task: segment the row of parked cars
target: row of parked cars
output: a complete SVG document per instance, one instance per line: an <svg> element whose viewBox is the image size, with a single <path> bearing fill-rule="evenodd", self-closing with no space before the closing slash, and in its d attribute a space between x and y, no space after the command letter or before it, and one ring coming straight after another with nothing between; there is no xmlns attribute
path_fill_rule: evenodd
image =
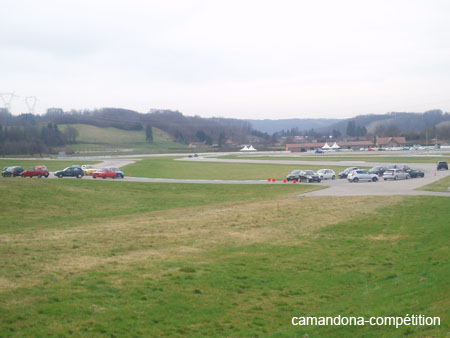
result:
<svg viewBox="0 0 450 338"><path fill-rule="evenodd" d="M388 165L386 166L376 166L368 170L357 167L348 167L337 175L332 169L321 169L316 172L309 170L294 170L286 177L287 181L306 182L320 182L325 179L329 179L333 180L337 178L346 179L350 182L369 181L375 182L380 179L389 180L397 180L424 177L424 172L417 169L413 169L406 165ZM437 168L439 170L441 165L444 170L445 169L445 165L439 164Z"/></svg>
<svg viewBox="0 0 450 338"><path fill-rule="evenodd" d="M309 183L310 182L322 182L320 181L325 179L329 179L333 180L336 179L336 175L334 171L331 169L320 169L317 173L311 170L295 170L293 171L286 177L287 181L305 182Z"/></svg>
<svg viewBox="0 0 450 338"><path fill-rule="evenodd" d="M104 179L109 178L115 179L116 178L124 178L124 173L118 168L103 168L99 169L94 167L91 165L74 165L61 170L53 172L55 176L59 178L68 177L72 177L81 178L90 175L95 179L100 178ZM25 177L37 177L39 178L44 177L46 178L51 174L45 165L38 165L31 168L27 170L20 166L15 166L7 167L3 168L2 173L2 177L14 177L18 176Z"/></svg>
<svg viewBox="0 0 450 338"><path fill-rule="evenodd" d="M375 182L382 178L386 181L387 180L395 180L415 178L422 177L425 175L423 171L415 169L413 169L406 165L390 165L386 166L378 166L374 167L369 170L362 169L358 167L350 167L339 173L339 178L344 179L346 178L349 182L367 181L371 181Z"/></svg>

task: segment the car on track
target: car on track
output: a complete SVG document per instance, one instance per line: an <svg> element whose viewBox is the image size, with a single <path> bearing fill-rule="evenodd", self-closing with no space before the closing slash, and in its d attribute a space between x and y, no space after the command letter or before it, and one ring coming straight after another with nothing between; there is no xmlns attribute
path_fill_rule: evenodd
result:
<svg viewBox="0 0 450 338"><path fill-rule="evenodd" d="M30 177L30 178L34 177L38 177L39 178L43 177L47 178L49 176L49 172L46 166L42 165L38 166L31 167L30 169L29 169L22 172L21 176L25 178L26 177Z"/></svg>
<svg viewBox="0 0 450 338"><path fill-rule="evenodd" d="M334 170L330 169L321 169L317 171L317 173L321 179L325 179L325 180L329 179L333 180L336 178L336 174L335 174Z"/></svg>
<svg viewBox="0 0 450 338"><path fill-rule="evenodd" d="M316 149L315 152L317 154L322 154L325 152L321 149Z"/></svg>
<svg viewBox="0 0 450 338"><path fill-rule="evenodd" d="M286 180L289 181L299 181L299 175L301 171L302 170L294 170L289 174L287 175Z"/></svg>
<svg viewBox="0 0 450 338"><path fill-rule="evenodd" d="M308 183L311 182L321 182L321 179L319 175L313 171L311 170L302 170L299 174L299 182L303 182L304 181Z"/></svg>
<svg viewBox="0 0 450 338"><path fill-rule="evenodd" d="M448 163L445 161L441 161L437 163L437 170L448 170Z"/></svg>
<svg viewBox="0 0 450 338"><path fill-rule="evenodd" d="M116 177L116 172L108 168L101 168L103 169L99 169L92 174L92 176L94 179L98 178L107 179L105 178L110 178L115 179Z"/></svg>
<svg viewBox="0 0 450 338"><path fill-rule="evenodd" d="M2 172L2 176L5 177L12 177L21 176L21 175L24 170L24 168L19 166L13 166L11 167L7 167L3 168Z"/></svg>
<svg viewBox="0 0 450 338"><path fill-rule="evenodd" d="M368 170L370 174L375 174L380 177L381 177L386 170L387 170L387 168L383 166L376 166Z"/></svg>
<svg viewBox="0 0 450 338"><path fill-rule="evenodd" d="M423 179L424 175L424 172L420 170L412 169L410 169L406 172L408 172L411 178L415 178L422 177Z"/></svg>
<svg viewBox="0 0 450 338"><path fill-rule="evenodd" d="M357 169L359 170L354 170L350 172L347 176L348 181L354 183L356 183L360 181L364 181L375 182L379 179L377 174L373 174L371 173L367 170L361 169Z"/></svg>
<svg viewBox="0 0 450 338"><path fill-rule="evenodd" d="M93 167L95 166L89 165L81 165L81 169L82 169L85 175L92 175L96 170L97 172L97 168Z"/></svg>
<svg viewBox="0 0 450 338"><path fill-rule="evenodd" d="M383 178L385 181L389 179L394 180L407 179L411 178L410 174L406 171L399 169L389 169L385 171L383 175Z"/></svg>
<svg viewBox="0 0 450 338"><path fill-rule="evenodd" d="M347 176L351 171L361 169L358 167L349 167L347 168L343 171L338 174L339 178L342 179L347 178Z"/></svg>
<svg viewBox="0 0 450 338"><path fill-rule="evenodd" d="M122 179L124 178L124 174L123 171L118 168L108 168L111 170L115 172L116 174L116 178L122 178Z"/></svg>
<svg viewBox="0 0 450 338"><path fill-rule="evenodd" d="M81 178L86 175L85 174L83 170L79 167L67 167L67 168L55 172L54 175L59 178L66 177L72 177Z"/></svg>

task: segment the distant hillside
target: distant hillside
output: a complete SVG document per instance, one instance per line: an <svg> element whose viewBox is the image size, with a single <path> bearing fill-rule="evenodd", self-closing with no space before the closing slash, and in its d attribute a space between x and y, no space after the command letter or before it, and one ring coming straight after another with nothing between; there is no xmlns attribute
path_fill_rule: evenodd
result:
<svg viewBox="0 0 450 338"><path fill-rule="evenodd" d="M146 141L146 135L144 130L137 131L133 130L124 130L111 127L103 128L85 124L71 124L71 126L77 129L78 133L76 140L77 144L71 146L76 149L82 149L86 148L91 149L103 149L105 145L109 148L127 148L143 150L152 150L161 149L161 150L186 148L186 145L175 142L169 134L154 127L152 127L153 135L153 142L150 143ZM68 124L64 125L58 125L62 132L70 125Z"/></svg>
<svg viewBox="0 0 450 338"><path fill-rule="evenodd" d="M357 126L365 126L368 132L374 132L377 127L384 126L384 127L391 126L395 126L401 132L420 132L427 128L432 128L441 123L446 121L450 121L450 116L448 113L444 113L440 110L433 110L422 113L395 112L384 114L359 115L352 118L338 121L325 128L321 129L321 131L330 131L334 129L340 131L341 133L345 133L349 121L354 121Z"/></svg>
<svg viewBox="0 0 450 338"><path fill-rule="evenodd" d="M282 119L276 120L272 119L256 120L247 120L251 125L254 129L267 133L272 134L280 131L284 129L285 130L296 128L300 131L308 130L313 129L322 129L328 127L333 124L338 123L341 119L305 119L297 118L295 119Z"/></svg>

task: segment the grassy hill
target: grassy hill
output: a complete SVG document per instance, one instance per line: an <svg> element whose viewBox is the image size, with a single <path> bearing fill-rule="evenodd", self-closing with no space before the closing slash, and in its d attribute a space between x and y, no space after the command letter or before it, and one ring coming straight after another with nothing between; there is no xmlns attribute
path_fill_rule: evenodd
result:
<svg viewBox="0 0 450 338"><path fill-rule="evenodd" d="M73 180L42 180L0 179L0 189L6 198L0 200L0 318L0 337L82 336L95 337L308 337L448 337L450 312L448 198L429 196L298 197L299 193L316 187L309 185L250 185L138 184L132 182ZM292 326L291 317L298 316L402 316L408 315L439 316L441 326L326 326Z"/></svg>
<svg viewBox="0 0 450 338"><path fill-rule="evenodd" d="M153 128L153 143L148 143L145 138L145 130L138 131L117 129L112 127L102 128L90 125L82 124L70 124L75 127L79 134L77 138L77 144L70 146L75 152L90 153L110 151L113 152L152 152L167 151L171 149L183 149L188 146L173 141L170 135L163 131L157 128ZM60 129L63 130L69 125L59 125Z"/></svg>

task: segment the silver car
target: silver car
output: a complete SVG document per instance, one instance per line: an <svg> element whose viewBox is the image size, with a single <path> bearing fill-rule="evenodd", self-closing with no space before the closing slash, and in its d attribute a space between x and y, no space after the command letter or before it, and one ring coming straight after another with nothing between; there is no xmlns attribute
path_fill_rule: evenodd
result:
<svg viewBox="0 0 450 338"><path fill-rule="evenodd" d="M331 179L333 180L337 177L336 176L335 172L331 169L320 169L317 173L321 179Z"/></svg>
<svg viewBox="0 0 450 338"><path fill-rule="evenodd" d="M348 181L356 183L356 182L363 181L375 182L378 181L378 177L376 174L372 174L367 171L368 170L359 169L358 170L354 170L349 173L347 177Z"/></svg>
<svg viewBox="0 0 450 338"><path fill-rule="evenodd" d="M398 169L387 169L383 174L383 178L385 181L389 179L395 180L404 179L408 179L410 178L410 174L405 171Z"/></svg>

